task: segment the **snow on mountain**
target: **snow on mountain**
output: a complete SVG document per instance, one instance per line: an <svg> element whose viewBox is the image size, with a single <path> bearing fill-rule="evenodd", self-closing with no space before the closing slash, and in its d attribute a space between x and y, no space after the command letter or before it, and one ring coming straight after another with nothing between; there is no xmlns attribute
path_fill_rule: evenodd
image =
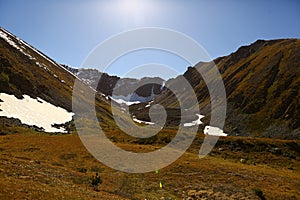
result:
<svg viewBox="0 0 300 200"><path fill-rule="evenodd" d="M77 69L77 71L76 75L86 84L93 87L95 89L97 88L97 84L96 81L101 75L101 73L96 69L90 69L80 68L82 69Z"/></svg>
<svg viewBox="0 0 300 200"><path fill-rule="evenodd" d="M6 32L4 29L0 29L0 37L4 39L5 41L16 49L23 53L23 54L27 56L31 59L35 59L34 58L23 50L24 48L25 50L25 47L21 45L21 40L16 37L16 38L19 42L19 45L18 45L11 39L10 39L9 35L10 37L10 33Z"/></svg>
<svg viewBox="0 0 300 200"><path fill-rule="evenodd" d="M163 81L161 86L160 88L161 92L164 88L166 81Z"/></svg>
<svg viewBox="0 0 300 200"><path fill-rule="evenodd" d="M205 135L220 136L227 136L227 134L223 132L223 130L217 127L207 126L206 125L204 129L204 133Z"/></svg>
<svg viewBox="0 0 300 200"><path fill-rule="evenodd" d="M155 123L151 122L149 122L137 119L134 115L132 118L133 122L134 121L141 124L152 125L156 124Z"/></svg>
<svg viewBox="0 0 300 200"><path fill-rule="evenodd" d="M35 53L36 53L52 64L65 70L74 75L74 74L64 67L54 61L36 49L21 39L15 36L4 29L0 27L0 37L2 38L9 44L32 60L36 60L36 59L30 52L26 51L26 48L29 49ZM47 69L47 67L42 63L36 62L36 65L45 69L46 71Z"/></svg>
<svg viewBox="0 0 300 200"><path fill-rule="evenodd" d="M142 103L139 101L134 101L130 102L132 101L127 101L121 98L115 98L117 99L114 98L110 98L113 100L117 103L120 104L125 104L129 106L135 104Z"/></svg>
<svg viewBox="0 0 300 200"><path fill-rule="evenodd" d="M88 68L80 68L78 69L70 67L66 65L61 65L70 71L71 71L83 82L87 85L109 97L119 104L125 104L130 105L143 102L151 101L155 95L159 94L162 90L166 81L160 78L147 77L142 79L126 78L121 78L117 76L112 76L102 72L96 69Z"/></svg>
<svg viewBox="0 0 300 200"><path fill-rule="evenodd" d="M129 105L135 104L143 102L145 102L149 101L153 99L155 95L153 94L147 97L144 97L140 96L134 92L135 93L129 94L126 96L120 95L116 96L118 95L113 95L111 98L115 101L120 104L124 104Z"/></svg>
<svg viewBox="0 0 300 200"><path fill-rule="evenodd" d="M27 95L23 95L23 99L18 99L13 95L9 95L4 93L0 93L0 99L3 101L0 101L0 116L4 116L10 118L16 118L20 120L24 124L32 126L36 126L42 128L47 132L60 132L64 133L67 131L61 128L56 128L51 125L58 124L63 124L72 120L73 113L67 111L61 107L57 107L47 102L40 98L34 99Z"/></svg>
<svg viewBox="0 0 300 200"><path fill-rule="evenodd" d="M205 117L204 115L197 114L195 115L199 118L196 120L188 123L184 123L184 126L187 127L198 125L202 124L204 122L201 122L201 119Z"/></svg>
<svg viewBox="0 0 300 200"><path fill-rule="evenodd" d="M154 90L154 86L152 86L151 93L149 96L145 97L138 95L135 91L131 96L130 101L134 101L147 102L151 100L155 97Z"/></svg>
<svg viewBox="0 0 300 200"><path fill-rule="evenodd" d="M112 95L114 96L110 97L118 103L123 103L129 105L135 104L138 103L151 101L155 96L154 92L154 88L153 86L151 92L150 96L144 97L139 95L135 92L131 93L133 94L128 94L127 96L119 95Z"/></svg>

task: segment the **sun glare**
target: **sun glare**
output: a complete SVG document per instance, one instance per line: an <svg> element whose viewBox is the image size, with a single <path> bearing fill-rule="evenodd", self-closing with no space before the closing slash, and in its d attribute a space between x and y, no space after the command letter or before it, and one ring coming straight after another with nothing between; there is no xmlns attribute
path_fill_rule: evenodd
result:
<svg viewBox="0 0 300 200"><path fill-rule="evenodd" d="M145 1L141 0L122 0L119 5L119 9L118 10L123 14L131 15L134 14L142 13L145 9L146 8Z"/></svg>
<svg viewBox="0 0 300 200"><path fill-rule="evenodd" d="M100 3L96 3L94 6L98 7L98 12L102 14L104 13L110 16L105 18L112 23L116 23L118 26L123 25L123 28L133 28L137 26L144 26L149 23L161 18L161 10L163 6L163 3L157 1L151 0L115 0L111 1L104 1Z"/></svg>
<svg viewBox="0 0 300 200"><path fill-rule="evenodd" d="M117 15L121 17L123 22L127 25L141 25L143 24L145 20L145 16L149 15L150 12L153 12L153 2L151 5L149 1L145 0L120 0L118 1L114 1L114 5L113 6L115 11Z"/></svg>

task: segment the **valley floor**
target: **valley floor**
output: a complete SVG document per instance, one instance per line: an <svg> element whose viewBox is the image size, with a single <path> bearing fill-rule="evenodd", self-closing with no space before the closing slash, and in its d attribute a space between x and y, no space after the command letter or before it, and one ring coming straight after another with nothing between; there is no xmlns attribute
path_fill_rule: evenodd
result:
<svg viewBox="0 0 300 200"><path fill-rule="evenodd" d="M235 145L236 139L227 138L218 142L219 144L209 156L200 160L197 154L198 147L191 148L178 161L163 169L159 170L159 173L129 174L113 170L105 166L92 157L82 144L78 136L74 134L66 135L50 135L39 133L17 133L0 136L0 199L136 199L247 199L300 199L300 165L299 156L295 157L293 152L289 154L285 148L291 145L298 148L300 141L253 140L240 138L238 143L242 142L247 147L250 142L261 146L262 143L272 147L274 151L240 151ZM158 149L153 145L119 144L122 148L133 151ZM99 173L103 182L98 187L98 192L91 186L91 177ZM163 187L158 186L161 180L163 183ZM278 153L277 144L282 152ZM255 144L252 148L258 148Z"/></svg>

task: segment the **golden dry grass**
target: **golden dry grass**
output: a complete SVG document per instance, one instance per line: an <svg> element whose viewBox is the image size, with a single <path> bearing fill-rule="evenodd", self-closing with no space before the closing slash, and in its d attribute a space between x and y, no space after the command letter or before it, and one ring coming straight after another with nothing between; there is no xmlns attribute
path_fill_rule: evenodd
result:
<svg viewBox="0 0 300 200"><path fill-rule="evenodd" d="M110 169L99 162L90 155L82 144L78 136L74 135L50 135L34 133L4 135L0 137L0 199L127 199L158 199L162 197L174 199L181 199L192 190L203 190L210 191L221 198L235 199L233 198L258 199L252 188L260 188L267 199L300 199L299 189L300 185L299 161L291 160L295 164L293 170L288 169L289 163L285 160L283 164L276 165L272 160L257 164L245 163L240 163L238 159L241 152L235 152L227 153L227 159L222 158L222 153L218 154L216 149L211 155L199 160L196 149L192 148L174 163L156 173L134 174L129 174ZM159 147L157 146L127 144L118 144L125 149L133 151L151 151ZM99 191L94 191L91 186L91 178L96 172L100 173L103 182L99 187ZM158 188L160 180L164 182L163 189ZM247 157L252 157L250 151Z"/></svg>

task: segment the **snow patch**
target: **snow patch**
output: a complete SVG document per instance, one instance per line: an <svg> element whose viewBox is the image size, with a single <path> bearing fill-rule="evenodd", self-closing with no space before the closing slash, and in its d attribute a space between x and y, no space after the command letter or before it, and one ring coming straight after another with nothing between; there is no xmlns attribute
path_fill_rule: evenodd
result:
<svg viewBox="0 0 300 200"><path fill-rule="evenodd" d="M35 52L42 57L47 60L54 65L59 67L68 72L77 78L79 78L76 76L71 72L62 66L58 64L43 54L33 47L17 37L5 30L1 28L0 29L0 37L4 39L5 41L18 50L28 57L28 58L32 60L36 60L37 59L24 51L25 49L26 51L26 47L30 49ZM14 38L18 41L19 45L18 45L10 38ZM49 71L47 67L43 67L45 70ZM37 64L40 67L39 65Z"/></svg>
<svg viewBox="0 0 300 200"><path fill-rule="evenodd" d="M62 69L63 67L59 65L44 55L37 50L33 47L28 44L22 40L20 39L19 41L24 45L32 50L38 54L45 59L51 63L56 66L60 66ZM64 69L66 70L65 67Z"/></svg>
<svg viewBox="0 0 300 200"><path fill-rule="evenodd" d="M2 38L8 43L15 48L21 51L22 51L22 48L21 50L17 44L16 46L16 43L10 39L7 35L8 34L3 33L5 32L0 31L0 37Z"/></svg>
<svg viewBox="0 0 300 200"><path fill-rule="evenodd" d="M142 103L139 101L132 101L132 102L121 99L118 99L110 98L119 104L125 104L129 106L135 104Z"/></svg>
<svg viewBox="0 0 300 200"><path fill-rule="evenodd" d="M132 120L138 123L141 123L149 125L154 125L154 123L152 122L143 121L136 118L135 117L134 115L132 119L134 119Z"/></svg>
<svg viewBox="0 0 300 200"><path fill-rule="evenodd" d="M223 132L223 130L217 127L207 126L205 126L204 130L204 134L206 135L221 136L227 136L227 134Z"/></svg>
<svg viewBox="0 0 300 200"><path fill-rule="evenodd" d="M37 66L42 68L41 64L38 62L36 62L36 64Z"/></svg>
<svg viewBox="0 0 300 200"><path fill-rule="evenodd" d="M128 94L127 96L119 95L112 95L114 96L110 97L118 103L121 102L120 104L124 103L122 104L130 105L135 104L143 102L148 102L153 99L155 95L154 92L154 88L153 86L151 92L150 96L146 97L140 96L135 92L131 93L133 94Z"/></svg>
<svg viewBox="0 0 300 200"><path fill-rule="evenodd" d="M22 49L12 40L7 36L10 34L4 33L1 29L0 31L0 37L4 39L5 41L16 49L23 53L23 54L27 56L31 59L34 59L32 56L27 53L24 52L23 49ZM17 37L16 39L19 41L20 41ZM25 48L22 46L21 46L21 47Z"/></svg>
<svg viewBox="0 0 300 200"><path fill-rule="evenodd" d="M205 116L203 115L197 114L195 115L199 118L196 120L188 123L184 123L184 127L188 127L202 124L204 122L201 122L201 119Z"/></svg>
<svg viewBox="0 0 300 200"><path fill-rule="evenodd" d="M165 85L166 80L165 82L164 80L160 88L160 91L162 91Z"/></svg>
<svg viewBox="0 0 300 200"><path fill-rule="evenodd" d="M23 123L29 125L34 125L38 127L42 127L46 132L61 132L65 133L66 131L61 128L59 129L51 126L54 124L63 124L72 120L73 113L71 113L60 107L57 107L51 104L40 98L34 99L27 95L23 95L24 99L18 99L13 95L9 95L4 93L0 93L0 99L4 102L0 102L0 107L2 111L0 111L0 116L4 116L10 118L15 118L19 119Z"/></svg>
<svg viewBox="0 0 300 200"><path fill-rule="evenodd" d="M143 102L147 102L153 99L155 95L152 87L152 91L150 96L146 97L139 96L139 95L135 93L129 94L127 96L119 95L114 95L110 98L112 99L118 103L120 104L124 104L128 105L137 104Z"/></svg>

